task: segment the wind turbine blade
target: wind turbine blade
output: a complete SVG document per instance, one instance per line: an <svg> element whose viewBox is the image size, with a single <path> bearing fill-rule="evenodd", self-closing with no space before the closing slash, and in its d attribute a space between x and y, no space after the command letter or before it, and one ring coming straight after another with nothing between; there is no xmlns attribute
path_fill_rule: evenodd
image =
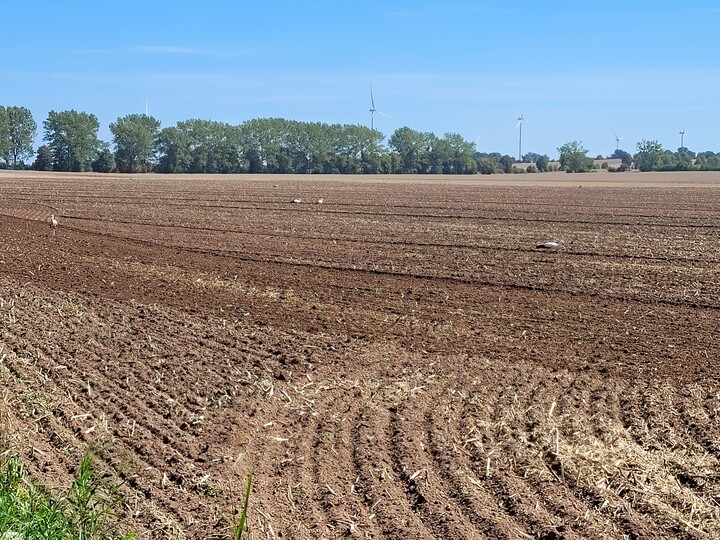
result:
<svg viewBox="0 0 720 540"><path fill-rule="evenodd" d="M375 112L376 112L384 116L389 117L391 116L381 111L376 109Z"/></svg>
<svg viewBox="0 0 720 540"><path fill-rule="evenodd" d="M375 110L374 97L373 99L372 85L370 85L370 89L371 101L372 110Z"/></svg>

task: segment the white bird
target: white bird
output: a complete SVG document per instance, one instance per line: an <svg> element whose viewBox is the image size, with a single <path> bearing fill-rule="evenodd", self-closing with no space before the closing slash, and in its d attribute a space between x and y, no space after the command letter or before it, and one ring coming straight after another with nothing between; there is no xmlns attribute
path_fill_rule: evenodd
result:
<svg viewBox="0 0 720 540"><path fill-rule="evenodd" d="M317 204L323 204L324 200L324 198L320 198L317 200Z"/></svg>
<svg viewBox="0 0 720 540"><path fill-rule="evenodd" d="M296 198L292 200L292 203L298 204L302 202L300 198Z"/></svg>
<svg viewBox="0 0 720 540"><path fill-rule="evenodd" d="M51 214L50 221L50 228L51 230L53 235L54 235L58 225L58 221L54 214Z"/></svg>
<svg viewBox="0 0 720 540"><path fill-rule="evenodd" d="M563 240L556 240L554 241L550 241L542 243L536 245L536 249L557 250L563 246L564 244Z"/></svg>

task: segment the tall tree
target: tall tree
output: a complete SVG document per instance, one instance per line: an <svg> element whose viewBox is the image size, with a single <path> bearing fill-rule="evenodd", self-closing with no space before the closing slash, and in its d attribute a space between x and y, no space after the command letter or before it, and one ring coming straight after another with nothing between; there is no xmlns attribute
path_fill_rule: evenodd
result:
<svg viewBox="0 0 720 540"><path fill-rule="evenodd" d="M634 159L639 170L644 171L649 171L656 170L662 167L664 162L664 151L661 144L656 140L644 140L644 139L637 143L637 148L638 152L635 154Z"/></svg>
<svg viewBox="0 0 720 540"><path fill-rule="evenodd" d="M156 142L158 155L158 160L157 171L165 173L184 173L189 172L190 164L190 152L187 132L178 126L164 128L159 134Z"/></svg>
<svg viewBox="0 0 720 540"><path fill-rule="evenodd" d="M240 127L218 122L196 119L178 122L176 126L165 128L158 133L156 146L158 157L157 171L169 173L227 173L244 172L242 154L242 139Z"/></svg>
<svg viewBox="0 0 720 540"><path fill-rule="evenodd" d="M50 110L48 117L44 122L44 139L53 156L53 169L63 171L83 171L96 154L99 144L97 137L99 123L96 115L72 110L58 112Z"/></svg>
<svg viewBox="0 0 720 540"><path fill-rule="evenodd" d="M6 109L8 120L8 151L9 155L12 160L12 167L16 169L18 160L33 155L33 144L37 131L37 125L29 109L22 107L17 107L13 106Z"/></svg>
<svg viewBox="0 0 720 540"><path fill-rule="evenodd" d="M38 149L36 158L32 165L32 169L39 171L48 171L52 170L52 166L53 158L52 154L49 149L46 145L41 145Z"/></svg>
<svg viewBox="0 0 720 540"><path fill-rule="evenodd" d="M115 172L117 169L114 155L111 151L108 144L104 142L101 142L96 157L92 162L92 170L95 172L106 173Z"/></svg>
<svg viewBox="0 0 720 540"><path fill-rule="evenodd" d="M422 172L422 163L427 161L428 155L430 149L427 143L427 137L423 133L413 130L408 127L402 127L395 131L389 140L389 146L396 151L400 158L402 173L417 173Z"/></svg>
<svg viewBox="0 0 720 540"><path fill-rule="evenodd" d="M154 153L156 140L160 130L160 122L151 116L140 114L132 114L118 118L116 122L110 124L110 130L113 135L113 142L116 147L115 160L119 172L145 172L150 170L150 160Z"/></svg>
<svg viewBox="0 0 720 540"><path fill-rule="evenodd" d="M0 105L0 158L6 161L6 163L9 162L9 151L10 147L9 134L9 120L6 107Z"/></svg>
<svg viewBox="0 0 720 540"><path fill-rule="evenodd" d="M473 143L465 140L461 135L454 133L446 133L442 140L446 143L449 150L450 156L443 169L443 173L460 174L475 174L477 171L477 165L473 158Z"/></svg>
<svg viewBox="0 0 720 540"><path fill-rule="evenodd" d="M575 141L571 141L558 148L559 155L560 167L568 172L586 172L591 170L593 166L593 160L586 155L588 151L582 146L581 142Z"/></svg>
<svg viewBox="0 0 720 540"><path fill-rule="evenodd" d="M441 174L447 169L449 169L449 165L452 159L452 149L447 139L438 138L434 133L423 133L425 140L425 146L427 150L426 154L421 153L420 168L420 173Z"/></svg>

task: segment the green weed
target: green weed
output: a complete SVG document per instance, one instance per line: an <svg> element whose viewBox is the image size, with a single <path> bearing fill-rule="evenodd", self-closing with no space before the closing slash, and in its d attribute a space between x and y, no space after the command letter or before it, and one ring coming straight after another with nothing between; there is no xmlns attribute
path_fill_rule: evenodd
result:
<svg viewBox="0 0 720 540"><path fill-rule="evenodd" d="M242 536L245 526L247 515L252 482L252 473L250 473L247 479L247 483L245 495L244 506L240 519L233 532L233 540L240 540Z"/></svg>
<svg viewBox="0 0 720 540"><path fill-rule="evenodd" d="M14 458L0 463L0 540L28 540L32 539L55 540L128 540L134 538L134 532L123 536L112 521L114 509L120 501L115 488L105 486L97 476L93 464L92 456L88 454L82 461L75 479L68 493L55 497L46 489L31 482L22 463Z"/></svg>

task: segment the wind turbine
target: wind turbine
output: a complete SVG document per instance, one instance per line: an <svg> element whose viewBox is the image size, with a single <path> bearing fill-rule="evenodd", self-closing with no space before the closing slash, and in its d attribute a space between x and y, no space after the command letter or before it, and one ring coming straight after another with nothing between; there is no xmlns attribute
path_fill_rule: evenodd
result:
<svg viewBox="0 0 720 540"><path fill-rule="evenodd" d="M683 151L684 147L684 138L685 130L683 130L678 133L681 135L681 140L680 151Z"/></svg>
<svg viewBox="0 0 720 540"><path fill-rule="evenodd" d="M619 150L619 142L624 138L618 136L615 132L616 148L616 152L620 151Z"/></svg>
<svg viewBox="0 0 720 540"><path fill-rule="evenodd" d="M518 118L518 122L516 126L517 127L519 127L519 153L518 162L522 162L522 127L523 123L525 123L529 126L531 125L524 118L524 116L521 112L521 114Z"/></svg>
<svg viewBox="0 0 720 540"><path fill-rule="evenodd" d="M372 85L370 85L371 108L370 110L371 114L371 130L374 130L374 115L376 112L383 115L387 117L391 117L390 116L379 110L375 107L374 99L372 89Z"/></svg>

